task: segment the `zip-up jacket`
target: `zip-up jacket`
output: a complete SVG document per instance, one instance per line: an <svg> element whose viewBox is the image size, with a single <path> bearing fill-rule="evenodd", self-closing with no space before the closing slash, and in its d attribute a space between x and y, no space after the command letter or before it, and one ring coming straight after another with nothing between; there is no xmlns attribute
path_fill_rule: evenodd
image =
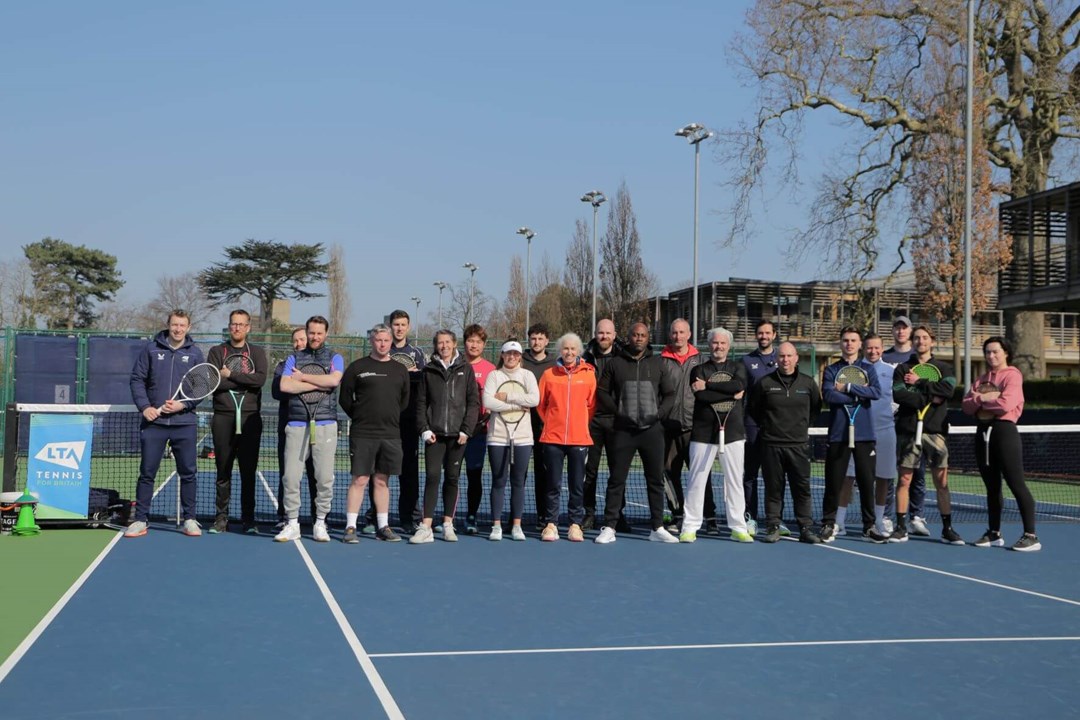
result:
<svg viewBox="0 0 1080 720"><path fill-rule="evenodd" d="M718 443L719 418L712 408L712 403L733 400L735 395L746 390L748 382L744 363L729 358L722 363L709 359L696 366L691 373L690 384L700 378L706 380L706 389L695 392L694 419L690 441L711 444ZM734 404L726 419L725 428L725 444L745 439L744 414L744 402L740 398ZM709 382L709 378L716 373L722 371L732 375L732 380L723 382Z"/></svg>
<svg viewBox="0 0 1080 720"><path fill-rule="evenodd" d="M881 393L878 371L872 363L860 358L851 364L841 359L825 367L822 385L823 399L830 407L828 439L830 443L847 442L849 421L846 405L859 405L855 418L855 442L876 441L876 432L871 407L873 401L880 399ZM849 365L856 365L866 373L869 383L865 386L853 386L842 392L836 389L836 377L840 371Z"/></svg>
<svg viewBox="0 0 1080 720"><path fill-rule="evenodd" d="M531 349L526 348L522 355L522 366L526 369L532 372L538 384L540 379L546 370L553 366L556 359L551 353L547 353L544 360L536 360L533 355ZM534 440L538 442L543 429L543 421L536 407L531 410L531 417L532 427L534 434Z"/></svg>
<svg viewBox="0 0 1080 720"><path fill-rule="evenodd" d="M140 413L148 407L161 407L175 394L184 375L192 367L205 361L203 352L192 340L190 336L185 337L180 347L175 349L169 344L169 334L166 329L158 333L137 356L130 377L130 385L133 401ZM176 413L163 414L153 423L157 425L177 426L198 424L194 409L197 403L184 400L185 409ZM142 418L143 425L151 424Z"/></svg>
<svg viewBox="0 0 1080 720"><path fill-rule="evenodd" d="M875 433L880 437L882 433L886 432L895 434L895 422L893 406L892 382L895 365L887 361L881 359L871 364L877 373L881 394L880 398L871 402L870 413L874 423Z"/></svg>
<svg viewBox="0 0 1080 720"><path fill-rule="evenodd" d="M535 442L531 421L531 411L539 402L539 392L537 380L531 371L519 366L512 370L498 368L490 373L486 379L482 396L482 403L490 412L487 433L487 445L505 446L509 445L511 429L513 432L513 441L515 445L530 446ZM494 397L502 384L509 381L517 382L525 388L524 394L509 396L505 402ZM500 413L519 409L527 410L515 427L503 420Z"/></svg>
<svg viewBox="0 0 1080 720"><path fill-rule="evenodd" d="M664 371L662 358L647 347L640 358L634 358L626 348L605 366L598 384L597 402L615 416L614 427L618 429L643 430L653 426L669 413L676 396L676 389L672 383L670 374Z"/></svg>
<svg viewBox="0 0 1080 720"><path fill-rule="evenodd" d="M542 376L539 385L540 400L538 410L545 423L540 442L570 446L586 446L594 444L588 426L594 410L597 382L594 366L579 358L572 367L564 365L561 359Z"/></svg>
<svg viewBox="0 0 1080 720"><path fill-rule="evenodd" d="M706 361L708 357L699 352L696 347L689 345L685 355L677 355L670 346L664 348L661 355L665 369L672 375L672 381L676 389L676 399L664 421L668 430L677 433L689 431L693 426L694 418L695 398L694 391L690 388L691 374L696 367Z"/></svg>
<svg viewBox="0 0 1080 720"><path fill-rule="evenodd" d="M602 353L600 347L594 338L588 344L582 358L586 362L592 365L595 369L598 381L603 372L604 367L615 357L622 353L623 347L620 341L616 339L607 354ZM603 409L598 403L591 422L591 426L611 428L614 422L614 417L612 413Z"/></svg>
<svg viewBox="0 0 1080 720"><path fill-rule="evenodd" d="M927 362L937 367L942 377L941 381L932 382L920 379L911 388L904 383L904 376L913 366L919 364L918 355L913 353L907 362L899 364L894 372L893 396L899 407L896 417L896 429L898 434L915 435L917 423L917 413L930 404L923 421L923 433L932 433L943 434L948 432L948 402L952 397L957 383L952 366L932 356Z"/></svg>
<svg viewBox="0 0 1080 720"><path fill-rule="evenodd" d="M479 391L472 367L461 354L457 354L447 368L435 354L424 368L422 381L419 385L416 409L417 430L420 435L429 431L440 437L456 437L460 432L470 437L475 428L479 414Z"/></svg>
<svg viewBox="0 0 1080 720"><path fill-rule="evenodd" d="M303 371L304 366L311 364L320 365L328 376L339 369L344 370L342 357L324 345L317 350L306 349L295 352L286 359L282 376L292 375L293 369ZM314 411L314 418L317 423L337 422L337 402L338 388L335 387L324 395L320 400ZM281 393L288 397L288 423L304 423L308 420L307 411L299 394ZM335 367L336 362L340 367Z"/></svg>
<svg viewBox="0 0 1080 720"><path fill-rule="evenodd" d="M406 340L403 346L392 345L390 352L392 356L398 354L407 354L412 358L416 365L417 370L408 372L410 383L410 399L407 407L403 410L399 421L403 429L411 433L415 424L416 413L415 406L418 393L418 385L422 379L422 370L426 366L427 360L422 350Z"/></svg>
<svg viewBox="0 0 1080 720"><path fill-rule="evenodd" d="M1021 415L1024 407L1023 378L1021 371L1013 366L1007 366L1001 370L988 372L978 378L963 400L963 411L967 414L974 416L982 409L995 413L995 419L1016 423ZM982 382L989 382L1001 388L1001 395L996 400L982 400L976 396L975 390ZM978 421L983 424L989 421Z"/></svg>
<svg viewBox="0 0 1080 720"><path fill-rule="evenodd" d="M770 374L776 370L776 350L774 346L771 353L763 354L758 348L742 356L742 362L747 372L748 391L744 397L744 406L749 402L750 390L760 379ZM750 442L756 441L758 426L752 415L746 412L745 417L746 438Z"/></svg>
<svg viewBox="0 0 1080 720"><path fill-rule="evenodd" d="M764 443L775 446L803 446L810 440L808 430L821 410L821 398L817 383L809 376L798 372L797 368L792 375L782 375L779 369L759 380L752 388L748 407L749 413L755 420L759 428L759 439Z"/></svg>
<svg viewBox="0 0 1080 720"><path fill-rule="evenodd" d="M225 359L228 355L246 352L249 356L253 366L252 373L230 373L229 377L222 376L218 387L213 396L213 408L215 413L235 414L235 405L229 391L244 395L241 407L242 417L257 414L261 411L262 388L268 375L267 357L264 350L259 346L247 344L242 348L235 348L229 343L223 343L210 349L207 355L207 362L219 368L223 368Z"/></svg>

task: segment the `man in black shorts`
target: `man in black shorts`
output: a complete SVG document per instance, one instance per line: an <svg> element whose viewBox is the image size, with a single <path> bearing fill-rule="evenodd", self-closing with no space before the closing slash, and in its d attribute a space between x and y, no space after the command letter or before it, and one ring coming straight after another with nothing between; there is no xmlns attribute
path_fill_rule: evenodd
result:
<svg viewBox="0 0 1080 720"><path fill-rule="evenodd" d="M389 327L379 324L369 332L372 350L369 356L355 361L346 368L340 386L340 406L352 420L350 431L350 452L352 481L347 492L346 511L346 526L343 542L353 544L358 542L356 522L369 478L374 478L374 502L376 513L376 538L395 543L401 539L389 526L389 497L388 478L401 472L403 454L400 431L400 415L410 402L410 376L403 365L391 359L390 352L393 338Z"/></svg>

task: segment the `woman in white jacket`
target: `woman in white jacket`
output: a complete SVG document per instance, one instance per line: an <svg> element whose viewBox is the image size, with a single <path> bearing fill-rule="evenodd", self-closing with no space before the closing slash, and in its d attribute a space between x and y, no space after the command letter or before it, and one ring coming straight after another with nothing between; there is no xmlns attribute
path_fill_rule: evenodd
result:
<svg viewBox="0 0 1080 720"><path fill-rule="evenodd" d="M532 452L533 436L529 410L539 403L539 392L535 374L522 367L522 347L519 342L511 340L504 343L501 349L501 366L489 374L485 382L483 394L483 407L489 411L487 439L490 466L492 470L491 503L493 527L488 540L502 540L502 516L507 480L511 485L511 539L519 541L526 540L520 522L524 511L524 484Z"/></svg>

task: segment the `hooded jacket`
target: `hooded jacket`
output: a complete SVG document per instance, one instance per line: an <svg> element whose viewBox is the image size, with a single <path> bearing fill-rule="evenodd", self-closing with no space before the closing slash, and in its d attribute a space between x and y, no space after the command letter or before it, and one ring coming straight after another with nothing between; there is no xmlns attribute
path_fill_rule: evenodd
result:
<svg viewBox="0 0 1080 720"><path fill-rule="evenodd" d="M170 345L168 330L161 330L145 347L136 358L130 377L130 385L133 401L140 413L148 407L161 407L173 396L187 370L205 361L203 352L187 334L180 347L175 349ZM169 426L196 425L197 419L194 409L198 402L184 401L185 409L179 412L161 415L153 424ZM143 417L142 425L151 424Z"/></svg>
<svg viewBox="0 0 1080 720"><path fill-rule="evenodd" d="M665 417L665 426L670 432L679 433L692 430L694 417L695 395L690 386L692 371L709 358L692 345L688 345L686 354L680 356L668 345L661 353L665 369L671 374L676 393L670 412Z"/></svg>
<svg viewBox="0 0 1080 720"><path fill-rule="evenodd" d="M540 442L570 446L587 446L593 444L589 424L595 408L597 379L594 367L579 357L573 366L564 365L561 359L545 372L539 383L540 400L538 410L545 423Z"/></svg>
<svg viewBox="0 0 1080 720"><path fill-rule="evenodd" d="M914 435L917 427L917 413L929 405L923 420L923 434L946 434L948 430L948 401L952 398L956 384L956 379L951 365L931 356L927 363L937 367L942 377L940 381L932 382L920 379L911 388L905 384L904 377L910 369L919 363L918 356L914 352L908 362L899 364L894 372L893 398L899 407L896 417L896 428L898 435Z"/></svg>
<svg viewBox="0 0 1080 720"><path fill-rule="evenodd" d="M611 360L623 352L623 344L616 338L608 353L604 354L594 337L588 344L582 358L586 362L592 365L595 369L598 383L604 368ZM613 414L601 407L598 402L591 424L595 426L601 425L610 428L615 420Z"/></svg>
<svg viewBox="0 0 1080 720"><path fill-rule="evenodd" d="M461 433L471 437L477 423L479 414L479 389L472 368L461 353L457 353L447 368L437 355L433 355L423 371L423 377L418 386L416 409L417 428L419 435L429 430L439 437L456 436Z"/></svg>

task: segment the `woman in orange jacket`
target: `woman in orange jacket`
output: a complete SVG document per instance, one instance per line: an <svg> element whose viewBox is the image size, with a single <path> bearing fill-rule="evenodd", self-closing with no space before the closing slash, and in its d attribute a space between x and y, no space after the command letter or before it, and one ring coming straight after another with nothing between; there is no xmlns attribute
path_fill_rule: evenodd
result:
<svg viewBox="0 0 1080 720"><path fill-rule="evenodd" d="M557 361L554 366L545 371L540 380L538 413L543 420L543 432L540 438L541 452L545 453L549 472L546 500L546 516L552 520L543 528L541 540L554 542L559 536L556 522L559 516L564 459L567 469L569 530L566 537L574 543L584 540L581 525L584 517L583 494L585 464L589 448L592 444L589 423L594 412L597 382L594 367L582 360L583 346L580 337L571 332L559 338L556 344Z"/></svg>

